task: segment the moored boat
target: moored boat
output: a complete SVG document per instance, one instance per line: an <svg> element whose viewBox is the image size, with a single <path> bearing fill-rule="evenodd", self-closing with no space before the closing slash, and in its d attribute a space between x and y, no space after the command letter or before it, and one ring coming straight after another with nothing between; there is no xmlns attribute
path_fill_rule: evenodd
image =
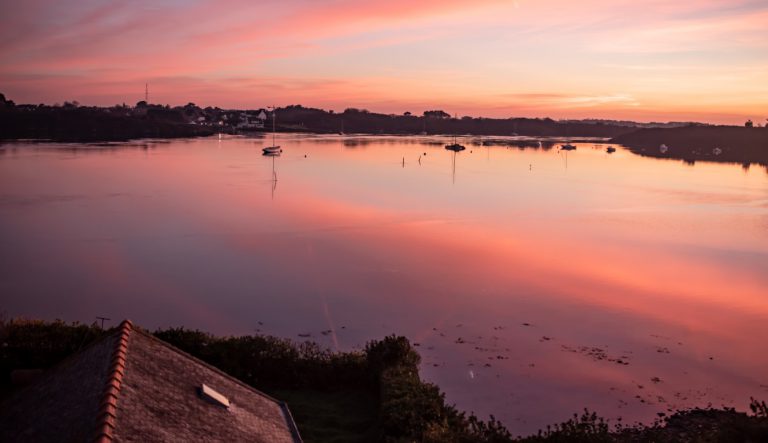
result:
<svg viewBox="0 0 768 443"><path fill-rule="evenodd" d="M283 152L280 146L275 144L276 120L276 109L273 105L273 121L272 142L273 140L272 146L262 148L264 154L271 154Z"/></svg>
<svg viewBox="0 0 768 443"><path fill-rule="evenodd" d="M453 139L453 143L445 146L445 149L450 150L456 152L462 151L466 149L465 147L457 142L457 137L454 133Z"/></svg>
<svg viewBox="0 0 768 443"><path fill-rule="evenodd" d="M454 144L447 145L446 144L445 149L450 150L456 152L462 151L466 149L464 146L457 143L452 143Z"/></svg>

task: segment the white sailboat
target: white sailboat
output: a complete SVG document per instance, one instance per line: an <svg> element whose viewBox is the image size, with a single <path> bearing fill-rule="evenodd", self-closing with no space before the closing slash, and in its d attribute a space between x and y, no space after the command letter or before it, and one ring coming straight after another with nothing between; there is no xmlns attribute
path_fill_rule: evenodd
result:
<svg viewBox="0 0 768 443"><path fill-rule="evenodd" d="M276 121L276 109L273 105L272 109L273 111L273 121L272 142L272 146L264 147L263 152L265 155L272 154L272 155L281 153L282 151L281 147L275 143Z"/></svg>

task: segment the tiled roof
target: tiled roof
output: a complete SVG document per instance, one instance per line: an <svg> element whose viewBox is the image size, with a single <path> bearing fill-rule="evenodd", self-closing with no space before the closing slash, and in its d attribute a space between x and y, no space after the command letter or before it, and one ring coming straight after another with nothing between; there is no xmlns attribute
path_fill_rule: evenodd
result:
<svg viewBox="0 0 768 443"><path fill-rule="evenodd" d="M95 343L50 371L37 383L18 392L0 406L0 441L46 441L69 442L95 441L101 443L125 441L152 441L175 442L203 441L300 442L300 437L286 405L171 346L124 321L117 332ZM227 397L231 404L226 408L203 400L197 391L204 383Z"/></svg>

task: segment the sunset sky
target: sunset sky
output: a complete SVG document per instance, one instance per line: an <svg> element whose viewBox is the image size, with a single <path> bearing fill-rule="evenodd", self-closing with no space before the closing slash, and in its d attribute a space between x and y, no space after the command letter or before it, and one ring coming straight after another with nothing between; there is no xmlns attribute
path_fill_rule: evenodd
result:
<svg viewBox="0 0 768 443"><path fill-rule="evenodd" d="M198 0L108 1L0 0L0 92L18 103L52 103L73 100L93 105L132 104L144 98L144 83L150 83L150 102L243 108L295 104L338 110L353 106L388 113L441 108L453 114L494 117L610 118L641 120L685 120L741 124L748 118L763 123L768 116L768 0L538 0L370 0L364 1L334 0L226 1Z"/></svg>

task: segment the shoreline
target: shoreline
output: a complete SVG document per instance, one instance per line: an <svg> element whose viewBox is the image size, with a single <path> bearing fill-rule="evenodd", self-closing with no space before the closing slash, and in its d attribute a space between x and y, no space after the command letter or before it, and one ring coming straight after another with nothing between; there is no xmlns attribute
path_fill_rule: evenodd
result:
<svg viewBox="0 0 768 443"><path fill-rule="evenodd" d="M696 127L666 128L662 129L656 128L641 129L612 139L612 142L626 146L635 154L651 157L679 159L691 164L697 161L709 161L747 164L754 163L764 166L768 166L768 128L756 128L721 126L698 126Z"/></svg>
<svg viewBox="0 0 768 443"><path fill-rule="evenodd" d="M681 159L686 162L705 161L768 165L768 128L758 127L718 126L693 123L666 123L644 124L629 122L592 120L558 121L547 118L453 118L441 111L427 111L423 116L382 114L351 108L342 113L293 105L276 110L279 121L275 131L322 135L345 135L345 129L350 135L405 136L440 136L485 137L488 144L493 145L493 137L515 137L525 148L525 140L547 140L554 143L602 140L627 147L635 154L652 157ZM216 134L263 135L270 132L262 110L260 118L251 111L200 108L192 104L180 108L142 103L135 107L117 106L109 108L69 106L17 105L5 100L0 105L0 144L22 140L26 142L83 143L125 142L144 139L171 139L212 136Z"/></svg>
<svg viewBox="0 0 768 443"><path fill-rule="evenodd" d="M681 161L691 165L700 162L724 163L739 165L746 170L753 164L765 167L768 173L768 129L756 128L734 128L752 130L757 137L753 140L749 139L742 145L728 144L728 139L707 127L701 127L716 135L708 138L702 138L700 134L679 136L679 128L671 129L649 130L644 129L617 138L599 137L569 137L561 135L548 136L459 134L458 137L482 137L482 147L513 147L523 149L555 149L559 143L583 143L616 144L639 156ZM209 131L206 129L188 133L184 131L127 137L98 139L94 138L0 138L0 149L5 145L14 143L31 145L40 144L83 145L87 147L117 148L126 143L161 143L179 139L190 139L212 137L218 134L245 137L267 133L262 131L241 133ZM325 136L330 135L353 139L357 137L451 137L451 134L368 133L353 133L341 135L334 133L291 130L279 132L285 134L299 134ZM732 126L723 130L725 134L734 133ZM665 144L668 148L664 153L659 150L660 144ZM716 154L716 148L722 151ZM543 146L537 145L541 141Z"/></svg>

